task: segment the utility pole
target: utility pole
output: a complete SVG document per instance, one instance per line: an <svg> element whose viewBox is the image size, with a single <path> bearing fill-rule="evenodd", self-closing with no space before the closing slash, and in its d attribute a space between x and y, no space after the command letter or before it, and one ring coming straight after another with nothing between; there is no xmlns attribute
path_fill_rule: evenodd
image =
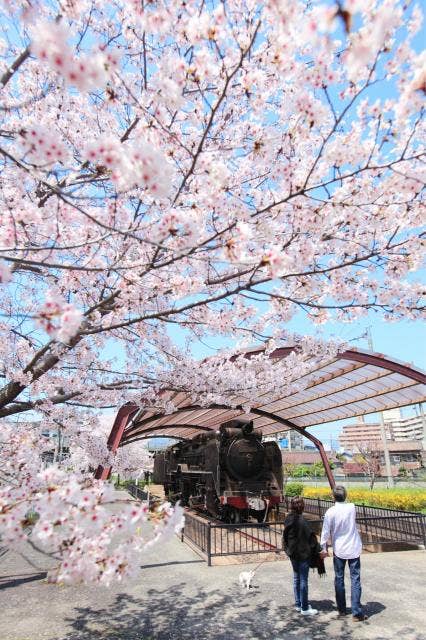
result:
<svg viewBox="0 0 426 640"><path fill-rule="evenodd" d="M423 403L420 402L418 405L422 422L422 443L423 451L426 451L426 418L423 407Z"/></svg>
<svg viewBox="0 0 426 640"><path fill-rule="evenodd" d="M386 436L385 428L385 424L383 412L379 412L380 420L380 430L383 447L387 480L388 488L394 488L394 479L393 479L388 446ZM369 348L372 351L374 351L372 334L371 327L372 326L368 326L366 332L367 339Z"/></svg>

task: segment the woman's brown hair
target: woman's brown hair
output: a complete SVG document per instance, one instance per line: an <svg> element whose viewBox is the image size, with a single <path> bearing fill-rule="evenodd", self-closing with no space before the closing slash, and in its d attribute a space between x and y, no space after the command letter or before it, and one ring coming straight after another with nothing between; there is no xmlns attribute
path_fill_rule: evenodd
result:
<svg viewBox="0 0 426 640"><path fill-rule="evenodd" d="M291 499L291 510L296 513L298 514L302 514L304 510L304 502L303 498L298 496Z"/></svg>

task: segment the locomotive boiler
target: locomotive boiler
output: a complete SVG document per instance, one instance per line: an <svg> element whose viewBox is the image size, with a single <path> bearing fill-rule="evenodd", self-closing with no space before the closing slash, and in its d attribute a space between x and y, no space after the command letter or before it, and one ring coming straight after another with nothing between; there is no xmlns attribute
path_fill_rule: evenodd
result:
<svg viewBox="0 0 426 640"><path fill-rule="evenodd" d="M166 495L174 502L180 500L182 504L203 509L211 515L227 522L242 522L252 515L260 522L266 520L270 512L282 499L283 474L281 452L276 442L262 442L262 436L253 431L253 421L235 419L221 425L219 431L201 434L189 441L180 442L169 447L166 451L157 453L154 462L154 483L163 484Z"/></svg>

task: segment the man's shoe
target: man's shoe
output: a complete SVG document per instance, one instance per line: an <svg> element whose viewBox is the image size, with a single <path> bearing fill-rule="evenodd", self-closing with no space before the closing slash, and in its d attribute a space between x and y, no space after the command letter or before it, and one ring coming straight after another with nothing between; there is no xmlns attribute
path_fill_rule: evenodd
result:
<svg viewBox="0 0 426 640"><path fill-rule="evenodd" d="M352 618L354 622L358 622L365 621L368 619L368 616L364 614L359 614L361 615L354 615Z"/></svg>
<svg viewBox="0 0 426 640"><path fill-rule="evenodd" d="M302 611L301 610L301 607L299 606L295 606L295 610L298 612Z"/></svg>
<svg viewBox="0 0 426 640"><path fill-rule="evenodd" d="M310 607L306 610L301 610L301 615L306 616L312 616L318 614L318 610L315 609L309 606Z"/></svg>
<svg viewBox="0 0 426 640"><path fill-rule="evenodd" d="M338 611L338 615L339 619L341 617L345 617L347 615L346 611Z"/></svg>

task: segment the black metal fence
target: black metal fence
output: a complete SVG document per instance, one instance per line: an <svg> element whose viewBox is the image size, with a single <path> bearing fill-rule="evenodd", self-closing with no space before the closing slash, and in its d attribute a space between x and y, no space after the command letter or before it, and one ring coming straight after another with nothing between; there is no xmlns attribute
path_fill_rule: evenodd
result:
<svg viewBox="0 0 426 640"><path fill-rule="evenodd" d="M357 524L364 545L378 544L382 546L387 545L391 547L400 548L406 546L426 546L425 531L425 517L420 514L408 514L397 516L370 516L357 518Z"/></svg>
<svg viewBox="0 0 426 640"><path fill-rule="evenodd" d="M142 501L146 501L148 498L148 493L137 486L133 484L129 484L127 488L128 492L135 498Z"/></svg>
<svg viewBox="0 0 426 640"><path fill-rule="evenodd" d="M267 553L278 553L282 548L282 536L284 528L284 519L290 508L291 497L286 496L276 512L277 522L228 524L212 521L187 511L185 515L185 525L180 539L188 541L202 553L210 567L213 557L239 555L249 555ZM426 516L422 514L355 504L357 525L364 545L379 545L397 548L403 548L409 546L426 546ZM306 515L310 516L309 521L314 531L319 535L325 512L335 502L314 498L304 498ZM135 485L130 485L127 490L138 500L148 500L148 493Z"/></svg>
<svg viewBox="0 0 426 640"><path fill-rule="evenodd" d="M188 513L185 513L185 522L184 527L181 532L181 541L188 540L204 554L205 554L209 560L211 557L211 521L206 520L195 517ZM208 562L210 567L211 561Z"/></svg>
<svg viewBox="0 0 426 640"><path fill-rule="evenodd" d="M254 523L229 524L212 522L189 512L185 513L185 526L180 539L190 541L206 558L209 567L213 558L218 556L249 555L282 551L282 536L284 528L284 512L279 510L280 521L261 524ZM411 547L426 546L426 516L417 513L395 512L377 509L378 513L374 513L375 508L358 505L357 512L357 525L364 545L378 545L394 549L400 549ZM320 516L309 520L313 530L319 535L322 527L323 515L332 502L326 505L318 504L317 500L312 499L312 503L306 507L305 513ZM381 511L385 511L387 515L382 515Z"/></svg>
<svg viewBox="0 0 426 640"><path fill-rule="evenodd" d="M282 548L282 535L284 527L284 522L262 523L249 523L231 524L212 522L186 511L184 528L181 534L181 540L189 541L205 555L209 567L213 557L267 553L278 553Z"/></svg>
<svg viewBox="0 0 426 640"><path fill-rule="evenodd" d="M417 512L412 512L387 508L356 504L355 506L357 518L362 517L391 517L420 516L426 519L426 516ZM313 498L303 497L305 505L305 513L318 516L319 518L323 518L325 513L330 507L334 505L334 501L317 498ZM292 497L288 496L284 496L283 501L279 506L280 513L287 513L290 509L290 505Z"/></svg>
<svg viewBox="0 0 426 640"><path fill-rule="evenodd" d="M421 545L426 546L426 515L419 513L355 504L356 518L359 530L364 544L396 544ZM305 513L317 517L322 521L325 513L335 502L317 498L304 498ZM281 517L290 510L291 497L285 496L279 507L279 512Z"/></svg>

